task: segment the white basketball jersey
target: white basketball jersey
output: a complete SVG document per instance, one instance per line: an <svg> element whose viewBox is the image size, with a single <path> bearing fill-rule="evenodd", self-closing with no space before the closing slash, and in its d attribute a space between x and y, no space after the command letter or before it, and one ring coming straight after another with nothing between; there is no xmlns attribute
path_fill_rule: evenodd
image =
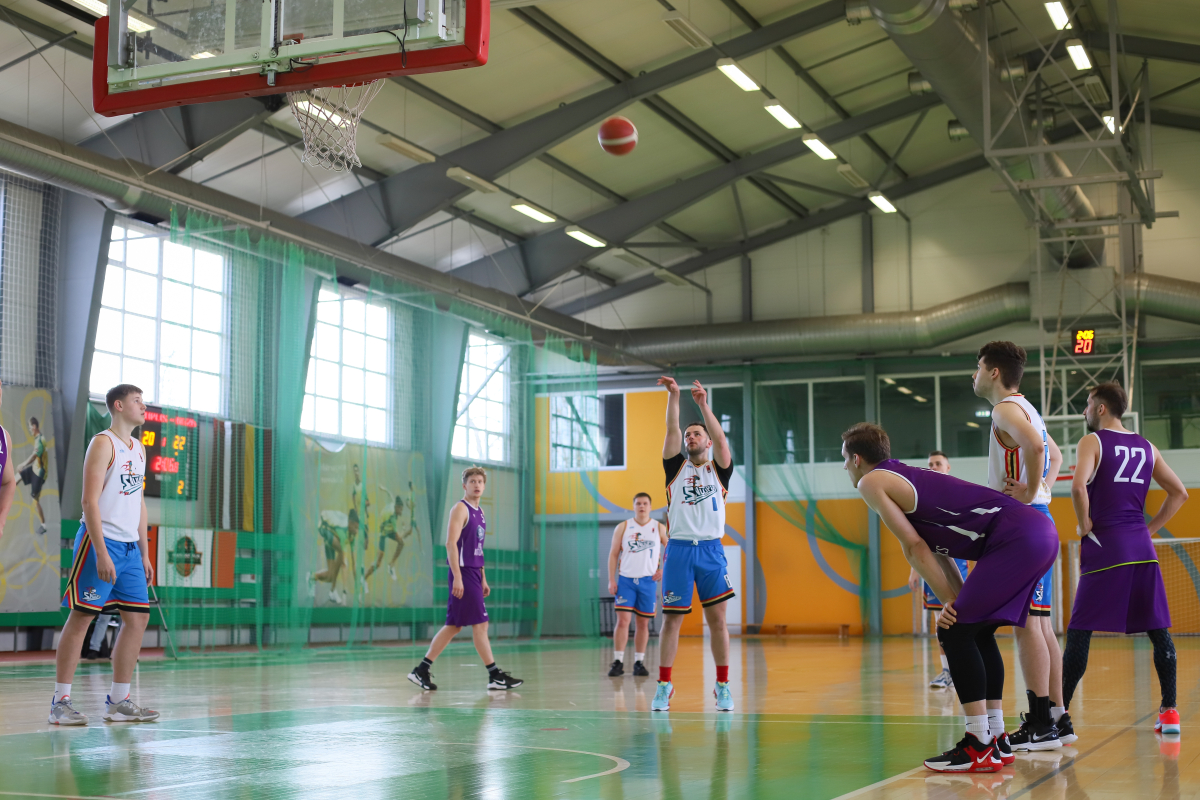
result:
<svg viewBox="0 0 1200 800"><path fill-rule="evenodd" d="M989 451L988 487L1003 492L1005 478L1016 478L1022 483L1029 485L1029 481L1019 447L1009 449L1001 442L999 433L993 422ZM1012 395L1000 401L1002 403L1012 403L1022 410L1041 436L1045 448L1041 473L1034 478L1040 485L1032 504L1048 505L1051 499L1051 492L1047 480L1050 461L1046 427L1039 413L1023 395Z"/></svg>
<svg viewBox="0 0 1200 800"><path fill-rule="evenodd" d="M619 574L624 577L641 578L653 575L659 567L661 545L657 521L652 519L644 526L638 524L635 519L626 520L621 546L621 552L619 560Z"/></svg>
<svg viewBox="0 0 1200 800"><path fill-rule="evenodd" d="M719 539L723 537L726 517L725 503L726 489L719 479L715 463L710 460L698 466L686 458L674 477L667 482L669 538L674 539L701 541Z"/></svg>
<svg viewBox="0 0 1200 800"><path fill-rule="evenodd" d="M105 436L113 445L114 453L106 471L102 491L98 502L104 538L116 541L138 542L145 473L145 457L141 444L134 439L124 443L110 430L105 430L96 436Z"/></svg>

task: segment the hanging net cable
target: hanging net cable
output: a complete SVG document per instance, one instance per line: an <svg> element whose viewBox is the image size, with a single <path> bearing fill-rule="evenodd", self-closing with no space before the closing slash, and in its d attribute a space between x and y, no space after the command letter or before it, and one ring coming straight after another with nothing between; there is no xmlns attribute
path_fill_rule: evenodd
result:
<svg viewBox="0 0 1200 800"><path fill-rule="evenodd" d="M348 171L362 164L356 153L356 133L363 113L382 87L382 79L365 83L337 86L321 87L288 93L287 97L293 114L301 130L304 143L303 162L337 172Z"/></svg>

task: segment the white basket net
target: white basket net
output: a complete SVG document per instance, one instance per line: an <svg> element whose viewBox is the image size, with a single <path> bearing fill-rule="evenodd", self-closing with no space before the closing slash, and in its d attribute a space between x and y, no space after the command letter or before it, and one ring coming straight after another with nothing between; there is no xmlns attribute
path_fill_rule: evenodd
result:
<svg viewBox="0 0 1200 800"><path fill-rule="evenodd" d="M303 134L304 150L303 161L334 171L347 171L362 164L356 153L356 132L362 114L382 86L382 79L360 84L324 87L287 93L289 104Z"/></svg>

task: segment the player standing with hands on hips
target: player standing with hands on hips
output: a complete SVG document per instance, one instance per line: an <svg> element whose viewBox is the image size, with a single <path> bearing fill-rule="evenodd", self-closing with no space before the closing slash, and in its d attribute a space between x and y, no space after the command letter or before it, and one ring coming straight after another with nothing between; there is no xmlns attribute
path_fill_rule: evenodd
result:
<svg viewBox="0 0 1200 800"><path fill-rule="evenodd" d="M699 381L694 381L691 392L705 422L689 424L683 433L679 427L680 388L673 378L661 376L657 383L668 391L663 461L668 502L668 543L662 581L664 620L660 646L659 680L651 711L668 711L674 691L671 677L684 615L689 614L694 587L698 592L710 630L710 641L716 668L715 694L717 711L733 711L734 704L728 681L729 647L725 602L735 596L727 570L727 563L721 542L725 525L725 498L733 471L731 450L720 424L708 404L708 394ZM686 458L680 451L686 447Z"/></svg>

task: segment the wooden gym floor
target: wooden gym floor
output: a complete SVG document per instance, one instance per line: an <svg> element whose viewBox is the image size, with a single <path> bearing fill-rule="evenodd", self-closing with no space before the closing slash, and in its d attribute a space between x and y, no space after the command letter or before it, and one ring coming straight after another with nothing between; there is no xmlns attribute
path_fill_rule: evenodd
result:
<svg viewBox="0 0 1200 800"><path fill-rule="evenodd" d="M111 675L107 664L82 665L74 686L75 707L93 717L89 728L54 729L45 722L53 685L52 663L0 663L0 797L81 798L479 798L899 798L1200 798L1200 747L1189 745L1200 686L1200 641L1177 639L1182 741L1163 741L1151 731L1159 697L1148 644L1142 639L1096 639L1090 669L1071 711L1080 740L1074 747L1028 757L994 775L946 776L925 771L920 761L954 744L963 729L951 694L926 688L939 666L931 641L768 637L735 639L732 675L737 712L718 715L711 706L714 671L703 639L684 639L675 673L677 692L670 714L650 714L655 678L603 678L612 651L595 641L496 642L497 662L527 683L509 694L485 691L485 673L468 640L454 643L433 668L439 691L423 694L404 678L424 649L406 646L353 653L328 648L291 655L201 656L176 662L144 658L133 685L135 699L164 713L154 725L105 724L98 719ZM1025 701L1010 638L1003 641L1008 670L1005 709L1011 730Z"/></svg>

